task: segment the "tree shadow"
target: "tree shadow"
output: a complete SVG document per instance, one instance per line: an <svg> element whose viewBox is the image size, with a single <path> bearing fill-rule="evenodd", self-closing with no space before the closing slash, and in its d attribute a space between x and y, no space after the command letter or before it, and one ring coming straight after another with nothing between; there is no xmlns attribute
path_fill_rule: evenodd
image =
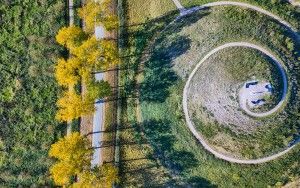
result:
<svg viewBox="0 0 300 188"><path fill-rule="evenodd" d="M166 120L162 121L152 120L143 122L140 126L143 131L145 137L154 150L154 156L160 160L163 165L169 169L174 173L178 174L184 171L187 171L199 163L193 154L187 151L178 149L174 147L174 145L176 140L175 136L171 132L172 126L170 122Z"/></svg>
<svg viewBox="0 0 300 188"><path fill-rule="evenodd" d="M140 132L142 137L146 139L151 146L153 150L153 155L154 159L158 160L160 164L164 166L169 172L173 176L180 175L180 178L170 178L170 180L163 185L159 185L158 187L216 187L204 178L200 177L188 177L184 174L188 174L191 169L198 166L199 162L194 155L194 154L184 149L180 149L175 147L176 141L176 136L171 132L172 126L171 121L165 120L154 120L152 119L136 125L137 132ZM150 185L155 187L157 185Z"/></svg>
<svg viewBox="0 0 300 188"><path fill-rule="evenodd" d="M171 69L172 65L171 64L172 60L185 53L190 47L191 40L186 37L178 36L172 39L168 44L164 45L163 42L168 35L177 34L185 27L191 25L210 13L206 10L202 10L189 15L187 15L180 19L175 19L179 15L177 10L167 14L162 17L148 21L142 25L138 25L139 29L129 31L131 27L123 28L125 31L122 36L122 41L121 48L125 49L131 45L129 41L134 40L134 52L122 54L122 57L126 57L122 66L126 69L138 73L140 66L145 66L145 82L141 83L142 87L138 87L141 91L141 100L156 102L163 102L169 94L167 90L171 86L177 81L178 77ZM132 79L128 79L124 85L124 96L130 96L137 97L136 84L137 86L136 80ZM169 24L173 21L173 24ZM124 40L128 38L128 41Z"/></svg>
<svg viewBox="0 0 300 188"><path fill-rule="evenodd" d="M169 42L169 46L161 46L160 48L156 48L154 54L149 61L145 63L144 72L145 72L144 76L144 80L140 88L140 97L141 101L160 102L164 102L169 95L168 88L174 84L178 80L178 76L176 74L172 69L172 65L171 62L174 58L179 56L187 51L190 47L191 40L187 38L180 36L175 40L170 43Z"/></svg>
<svg viewBox="0 0 300 188"><path fill-rule="evenodd" d="M191 40L187 37L177 35L183 27L188 26L196 22L208 13L204 11L200 13L196 13L191 16L187 16L183 19L179 19L172 25L166 26L177 18L174 12L139 26L138 30L130 31L125 27L121 29L128 30L120 36L125 39L120 44L121 48L125 48L130 47L134 48L133 52L122 54L125 61L122 66L129 72L125 72L124 84L122 92L122 96L127 99L131 97L140 97L140 101L151 102L164 102L170 94L169 88L175 84L179 78L172 68L172 61L189 50L191 46ZM134 135L129 135L133 142L123 144L124 149L126 147L130 148L131 144L138 144L143 145L145 139L152 150L148 152L151 156L146 157L150 161L133 166L137 164L126 163L126 160L120 161L121 171L125 179L129 176L134 178L126 181L122 186L126 187L126 184L138 187L196 187L199 185L208 185L205 187L213 187L209 181L199 177L190 178L188 174L192 168L199 166L198 161L192 152L187 151L183 148L176 148L176 136L171 132L172 127L171 122L167 120L151 120L141 123L132 123L135 128ZM136 76L141 70L144 78L137 88ZM127 105L127 100L122 100L122 105L125 109ZM169 35L175 36L171 40L167 40L167 44L164 43ZM134 38L134 46L128 43ZM134 121L127 117L126 121ZM124 141L125 140L120 140L120 144ZM139 69L143 65L143 70ZM127 166L123 170L122 166ZM168 26L167 30L163 30ZM164 177L156 177L160 175ZM138 91L140 95L137 95Z"/></svg>
<svg viewBox="0 0 300 188"><path fill-rule="evenodd" d="M184 19L179 19L173 24L167 27L169 28L163 32L160 37L158 37L151 48L149 60L144 62L144 80L141 84L140 91L140 101L156 102L163 103L170 93L168 89L173 85L174 85L179 78L176 74L172 68L173 67L172 60L173 60L185 53L191 48L191 39L186 36L181 36L177 34L181 31L181 29L192 24L196 22L204 16L209 14L205 12L198 13L200 12L184 17Z"/></svg>
<svg viewBox="0 0 300 188"><path fill-rule="evenodd" d="M204 188L217 188L217 186L212 184L212 183L204 178L196 176L193 177L190 178L190 180L189 178L185 187L187 186L191 187Z"/></svg>

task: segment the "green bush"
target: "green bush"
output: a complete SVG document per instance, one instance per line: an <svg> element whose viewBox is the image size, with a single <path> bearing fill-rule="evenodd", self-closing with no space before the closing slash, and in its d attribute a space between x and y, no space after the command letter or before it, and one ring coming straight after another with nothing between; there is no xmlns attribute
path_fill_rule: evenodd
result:
<svg viewBox="0 0 300 188"><path fill-rule="evenodd" d="M0 7L1 23L0 34L0 73L1 77L0 88L0 122L1 126L0 133L0 187L43 187L53 185L47 172L51 162L47 154L50 146L62 130L60 126L54 119L56 109L55 104L57 92L57 86L51 70L57 55L64 51L55 44L54 38L58 29L65 24L65 1L61 0L53 0L49 1L41 0L27 0L25 1L2 1Z"/></svg>

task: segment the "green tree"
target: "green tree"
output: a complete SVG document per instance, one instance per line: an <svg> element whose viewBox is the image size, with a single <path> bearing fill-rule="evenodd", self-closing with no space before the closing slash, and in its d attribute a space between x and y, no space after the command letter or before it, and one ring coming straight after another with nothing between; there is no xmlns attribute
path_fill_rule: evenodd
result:
<svg viewBox="0 0 300 188"><path fill-rule="evenodd" d="M96 100L97 99L101 99L108 96L112 94L112 90L110 84L106 81L103 80L99 81L94 81L88 84L87 88L89 96L92 98Z"/></svg>
<svg viewBox="0 0 300 188"><path fill-rule="evenodd" d="M110 164L104 164L100 166L88 171L84 171L78 175L80 181L74 183L72 187L77 188L85 187L104 188L111 188L113 185L113 183L118 182L118 170L114 165Z"/></svg>

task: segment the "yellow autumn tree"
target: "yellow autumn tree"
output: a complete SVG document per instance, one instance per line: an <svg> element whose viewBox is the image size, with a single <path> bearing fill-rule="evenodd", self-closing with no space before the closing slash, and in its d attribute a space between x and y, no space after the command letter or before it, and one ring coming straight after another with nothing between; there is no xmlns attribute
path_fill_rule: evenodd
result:
<svg viewBox="0 0 300 188"><path fill-rule="evenodd" d="M91 0L87 0L84 6L83 7L78 9L78 14L80 18L84 20L86 28L86 30L91 34L94 30L95 25L104 25L105 29L108 30L112 30L117 28L118 26L118 17L114 15L111 14L111 0L103 0L99 1Z"/></svg>
<svg viewBox="0 0 300 188"><path fill-rule="evenodd" d="M80 46L72 51L73 55L74 55L79 58L82 62L86 62L87 63L83 66L85 67L89 67L90 66L96 69L105 70L119 63L118 50L117 45L112 41L106 40L102 40L98 41L94 36L87 40Z"/></svg>
<svg viewBox="0 0 300 188"><path fill-rule="evenodd" d="M95 169L87 171L84 171L78 175L79 181L73 184L72 187L75 188L87 187L100 188L111 188L113 185L113 183L118 182L118 170L114 165L110 164L104 164L99 167L96 167Z"/></svg>
<svg viewBox="0 0 300 188"><path fill-rule="evenodd" d="M58 111L56 115L56 119L63 122L64 121L70 121L74 119L76 119L82 116L91 114L95 111L94 102L95 99L88 96L82 96L78 94L73 90L70 90L65 92L61 98L57 101Z"/></svg>
<svg viewBox="0 0 300 188"><path fill-rule="evenodd" d="M89 143L87 139L77 132L70 135L60 139L60 140L52 145L49 152L49 156L57 159L57 161L50 169L50 173L56 185L62 186L70 184L72 179L85 170L89 169L91 159L92 151L89 147Z"/></svg>
<svg viewBox="0 0 300 188"><path fill-rule="evenodd" d="M81 63L79 59L74 57L71 58L67 60L60 58L62 59L59 59L55 67L55 76L57 81L60 86L70 87L74 87L80 80L81 79L79 73L78 74L78 69L80 69Z"/></svg>
<svg viewBox="0 0 300 188"><path fill-rule="evenodd" d="M80 59L84 62L89 63L84 66L94 66L95 63L100 56L101 54L101 50L100 52L101 47L101 43L98 41L97 41L96 37L93 36L82 43L82 45L73 50L72 51L71 53Z"/></svg>
<svg viewBox="0 0 300 188"><path fill-rule="evenodd" d="M119 64L118 49L117 45L114 41L106 40L101 40L100 43L100 49L99 49L101 53L100 57L97 59L96 64L97 69L104 70L105 70Z"/></svg>
<svg viewBox="0 0 300 188"><path fill-rule="evenodd" d="M56 36L56 41L63 46L71 50L81 45L82 42L87 39L88 35L79 27L74 26L70 26L68 27L63 27L61 28Z"/></svg>

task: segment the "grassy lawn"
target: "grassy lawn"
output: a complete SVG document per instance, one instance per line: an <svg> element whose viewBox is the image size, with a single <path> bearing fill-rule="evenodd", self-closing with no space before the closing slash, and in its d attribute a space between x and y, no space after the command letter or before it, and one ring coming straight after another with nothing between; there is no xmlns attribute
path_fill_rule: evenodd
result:
<svg viewBox="0 0 300 188"><path fill-rule="evenodd" d="M172 2L171 0L152 0L147 2L147 3L143 0L126 0L127 4L126 8L128 12L127 14L128 18L128 24L131 25L144 23L146 22L162 16L172 11L176 10L176 6Z"/></svg>
<svg viewBox="0 0 300 188"><path fill-rule="evenodd" d="M273 140L266 143L266 136L276 138L267 134L281 134L274 130L275 126L281 127L284 122L277 118L254 119L243 113L239 105L239 92L241 88L246 81L256 80L272 82L274 92L269 102L254 111L268 111L273 108L279 102L282 89L277 83L281 83L280 73L272 60L255 50L247 48L238 47L225 49L215 54L211 57L199 68L191 82L188 98L190 113L196 126L201 133L202 131L209 143L221 152L225 152L230 155L251 158L265 155L277 148L283 147L291 141L292 137L283 138L281 146ZM272 130L276 132L269 131Z"/></svg>
<svg viewBox="0 0 300 188"><path fill-rule="evenodd" d="M274 14L278 15L282 18L289 22L294 26L299 29L300 25L298 21L300 14L297 10L296 12L294 7L289 3L287 2L283 2L279 0L239 0L236 2L242 2L258 6L273 13ZM220 0L180 0L180 1L184 7L191 7L208 3L213 2L222 1Z"/></svg>
<svg viewBox="0 0 300 188"><path fill-rule="evenodd" d="M122 61L121 81L119 84L122 88L120 96L127 99L122 100L121 124L119 125L120 139L120 162L121 186L126 187L140 187L151 186L151 184L160 185L165 184L168 179L166 170L162 168L158 161L153 158L151 145L144 139L138 139L137 134L138 128L136 123L136 108L135 104L136 92L134 88L138 65L143 52L148 42L154 37L153 35L164 28L165 25L173 20L178 13L178 11L173 11L175 7L174 5L163 1L152 1L148 3L141 1L129 0L131 1L121 1L118 3L123 4L123 9L119 10L123 19L121 23L125 26L121 28L121 34L123 40L120 42ZM149 7L149 3L153 6L150 14ZM164 14L163 19L158 18ZM136 25L134 24L145 23L140 25Z"/></svg>
<svg viewBox="0 0 300 188"><path fill-rule="evenodd" d="M300 175L298 158L300 146L298 146L282 159L259 165L238 165L219 160L204 150L200 144L196 141L186 126L182 108L182 93L185 82L190 72L203 56L214 48L226 42L245 41L260 44L269 49L282 60L292 81L290 87L297 88L299 76L297 72L298 68L294 63L297 57L294 50L289 50L286 44L293 36L274 21L254 12L238 8L222 7L209 9L205 12L194 14L183 21L171 26L162 34L158 37L155 34L162 30L166 24L171 22L173 15L167 15L163 18L147 24L135 30L127 30L124 35L122 54L126 57L123 65L125 70L122 74L122 85L124 89L121 95L128 99L123 101L120 149L120 157L121 182L123 187L162 187L167 186L175 187L191 185L195 187L264 187L285 184ZM292 124L297 120L293 118L286 119L287 114L298 111L298 102L292 104L291 100L298 101L297 94L291 94L285 112L276 117L285 121L285 127L271 129L265 138L265 143L282 144L284 139L288 138L296 127ZM144 63L144 81L139 85L143 123L137 123L136 114L136 77L138 66L145 58L149 60ZM154 36L158 38L150 51L143 51Z"/></svg>

